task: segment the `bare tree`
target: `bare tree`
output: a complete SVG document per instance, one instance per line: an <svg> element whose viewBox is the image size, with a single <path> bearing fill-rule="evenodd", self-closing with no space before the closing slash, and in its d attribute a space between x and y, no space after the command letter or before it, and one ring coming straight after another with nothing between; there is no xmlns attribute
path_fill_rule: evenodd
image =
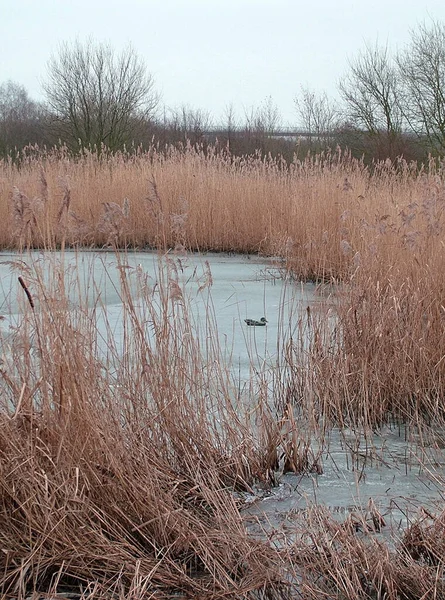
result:
<svg viewBox="0 0 445 600"><path fill-rule="evenodd" d="M237 130L238 126L235 108L232 102L225 107L224 112L224 120L226 129L231 132Z"/></svg>
<svg viewBox="0 0 445 600"><path fill-rule="evenodd" d="M26 89L21 85L12 81L7 81L0 85L0 154L5 155L13 150L23 148L25 145L44 142L44 111L42 105L30 98Z"/></svg>
<svg viewBox="0 0 445 600"><path fill-rule="evenodd" d="M270 95L257 107L251 107L249 111L245 110L246 130L260 137L266 138L274 135L279 127L281 122L281 116L278 108Z"/></svg>
<svg viewBox="0 0 445 600"><path fill-rule="evenodd" d="M387 47L381 47L377 45L373 47L367 46L350 65L350 71L340 84L340 90L346 106L346 121L363 131L381 147L383 153L392 156L398 153L397 145L402 131L403 123L403 113L400 103L400 82L396 63L390 55Z"/></svg>
<svg viewBox="0 0 445 600"><path fill-rule="evenodd" d="M325 92L318 95L307 88L301 87L301 93L294 100L300 119L300 125L305 132L309 134L309 143L312 148L315 145L317 149L331 145L333 140L333 135L338 125L339 110L333 101L330 100Z"/></svg>
<svg viewBox="0 0 445 600"><path fill-rule="evenodd" d="M268 96L260 106L257 112L257 122L259 126L264 128L266 135L271 136L276 133L281 124L281 116L278 107L273 100L271 96Z"/></svg>
<svg viewBox="0 0 445 600"><path fill-rule="evenodd" d="M227 140L228 148L232 149L234 139L236 135L238 129L238 125L235 110L233 103L229 103L225 108L224 113L224 126L225 132L227 136Z"/></svg>
<svg viewBox="0 0 445 600"><path fill-rule="evenodd" d="M94 147L100 152L103 146L111 150L116 150L133 141L137 129L145 121L151 119L158 104L158 96L154 90L154 79L147 72L144 64L130 47L118 55L107 45L94 43L91 39L84 44L77 41L71 45L65 44L61 46L58 55L52 57L48 64L48 78L44 86L49 107L53 113L58 136L74 150L86 146Z"/></svg>
<svg viewBox="0 0 445 600"><path fill-rule="evenodd" d="M204 140L204 135L212 128L212 120L209 112L201 109L194 109L185 104L177 108L170 110L171 115L169 123L169 127L174 139L179 139L185 142L190 142L194 144L198 143Z"/></svg>
<svg viewBox="0 0 445 600"><path fill-rule="evenodd" d="M412 129L419 137L427 142L431 150L441 153L445 152L445 24L434 20L429 26L424 23L416 31L412 31L410 45L398 55L397 61L403 86L403 106L406 117Z"/></svg>

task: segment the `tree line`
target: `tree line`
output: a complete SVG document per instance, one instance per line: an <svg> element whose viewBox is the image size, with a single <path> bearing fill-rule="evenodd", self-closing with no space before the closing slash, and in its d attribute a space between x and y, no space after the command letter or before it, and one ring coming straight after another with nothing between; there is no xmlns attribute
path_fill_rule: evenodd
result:
<svg viewBox="0 0 445 600"><path fill-rule="evenodd" d="M162 109L155 83L144 62L131 47L118 54L110 46L89 41L63 45L48 62L47 77L44 83L45 101L34 101L22 85L8 80L0 85L0 156L13 158L27 145L51 146L62 145L74 153L86 148L99 152L129 151L154 144L217 144L235 154L264 153L292 158L295 152L318 152L337 147L346 148L355 156L370 161L402 156L409 160L425 160L429 155L440 156L445 153L445 24L439 21L420 24L412 33L405 49L393 53L388 46L368 45L350 61L348 71L338 84L339 101L335 101L327 95L302 87L295 98L296 126L308 135L292 139L280 136L281 116L271 97L238 118L232 105L227 107L222 123L215 123L209 112L184 105L175 109Z"/></svg>

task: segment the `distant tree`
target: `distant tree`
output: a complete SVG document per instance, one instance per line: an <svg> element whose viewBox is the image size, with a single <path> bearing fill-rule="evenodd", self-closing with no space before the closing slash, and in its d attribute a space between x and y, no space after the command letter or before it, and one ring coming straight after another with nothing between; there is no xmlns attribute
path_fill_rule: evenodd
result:
<svg viewBox="0 0 445 600"><path fill-rule="evenodd" d="M401 88L399 74L396 63L389 53L388 48L376 45L372 47L368 46L350 63L350 69L347 75L340 83L340 91L345 104L345 121L368 135L367 143L373 145L373 150L377 157L395 157L399 152L398 145L403 128L404 116L400 102L401 96Z"/></svg>
<svg viewBox="0 0 445 600"><path fill-rule="evenodd" d="M108 45L96 43L90 40L83 44L78 41L71 45L66 44L62 45L57 55L52 57L48 64L48 77L44 85L48 104L53 116L54 133L74 150L84 147L96 147L99 152L104 145L112 151L120 149L134 141L138 129L153 116L158 103L158 96L154 89L154 81L151 75L147 73L145 65L130 46L118 56Z"/></svg>
<svg viewBox="0 0 445 600"><path fill-rule="evenodd" d="M12 81L8 81L0 84L0 155L4 156L13 151L18 150L29 144L40 143L44 140L45 135L44 128L44 113L42 105L32 100L24 86Z"/></svg>
<svg viewBox="0 0 445 600"><path fill-rule="evenodd" d="M403 84L403 106L404 114L411 128L421 140L427 142L429 149L434 152L443 154L445 150L445 24L434 20L430 25L423 24L416 30L411 32L411 41L408 47L398 55L397 60L401 80Z"/></svg>
<svg viewBox="0 0 445 600"><path fill-rule="evenodd" d="M229 131L236 131L238 127L236 112L233 103L229 103L231 104L226 105L224 112L224 118L226 129Z"/></svg>
<svg viewBox="0 0 445 600"><path fill-rule="evenodd" d="M200 109L194 109L189 106L184 104L178 108L170 109L169 127L171 134L172 141L179 141L188 142L195 144L203 141L205 133L212 127L212 118L208 111Z"/></svg>
<svg viewBox="0 0 445 600"><path fill-rule="evenodd" d="M326 93L318 94L302 86L299 97L298 95L294 100L295 105L300 118L300 125L303 130L309 134L309 138L308 143L310 148L317 150L331 146L334 141L334 134L338 126L339 110L333 101L329 99Z"/></svg>
<svg viewBox="0 0 445 600"><path fill-rule="evenodd" d="M224 114L224 126L228 147L231 150L233 150L233 146L236 135L238 129L238 125L234 105L231 103L225 107Z"/></svg>
<svg viewBox="0 0 445 600"><path fill-rule="evenodd" d="M267 138L275 134L281 123L281 116L278 108L270 95L257 107L252 107L249 111L245 110L246 130L257 135L259 137Z"/></svg>
<svg viewBox="0 0 445 600"><path fill-rule="evenodd" d="M272 136L276 134L281 125L282 120L280 112L277 105L273 100L271 96L268 96L263 102L257 110L257 125L259 129L263 128L267 136Z"/></svg>
<svg viewBox="0 0 445 600"><path fill-rule="evenodd" d="M281 125L281 116L278 108L270 95L258 106L245 109L244 115L245 121L241 127L243 140L239 140L238 148L240 154L249 154L258 151L262 153L274 153L276 145L275 138Z"/></svg>

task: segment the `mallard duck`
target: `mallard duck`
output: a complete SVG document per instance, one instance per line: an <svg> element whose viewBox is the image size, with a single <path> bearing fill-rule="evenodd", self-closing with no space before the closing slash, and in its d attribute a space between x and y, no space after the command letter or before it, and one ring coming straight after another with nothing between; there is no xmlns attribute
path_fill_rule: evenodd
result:
<svg viewBox="0 0 445 600"><path fill-rule="evenodd" d="M264 317L263 317L258 321L259 320L249 319L245 319L245 323L249 326L265 326L267 322L266 318Z"/></svg>

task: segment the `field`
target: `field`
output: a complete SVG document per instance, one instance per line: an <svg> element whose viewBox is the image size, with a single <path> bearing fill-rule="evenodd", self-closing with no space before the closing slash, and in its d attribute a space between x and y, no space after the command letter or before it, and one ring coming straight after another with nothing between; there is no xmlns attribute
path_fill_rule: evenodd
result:
<svg viewBox="0 0 445 600"><path fill-rule="evenodd" d="M19 163L0 164L0 248L26 253L31 249L108 248L122 261L119 295L125 310L126 354L120 355L110 340L106 360L98 359L98 332L90 315L102 306L99 292L92 306L79 289L78 310L70 310L69 292L78 285L74 277L69 289L55 261L46 277L39 264L14 262L24 318L1 365L0 438L0 590L5 597L26 598L36 589L54 594L64 591L90 598L369 598L445 598L443 573L445 513L421 512L399 539L385 540L378 536L385 520L370 501L368 513L336 521L323 505L309 509L287 541L279 543L249 533L240 511L247 493L274 486L285 469L300 474L322 471L321 458L333 430L353 432L357 439L370 440L376 431L398 426L421 441L418 455L423 468L434 471L433 460L423 448L443 449L445 381L445 183L441 164L432 163L422 170L401 160L374 165L372 170L338 152L288 164L258 157L234 158L210 150L173 149L130 155L68 157L65 153L30 150ZM207 343L204 347L188 308L174 256L209 251L276 256L283 278L315 282L326 301L295 323L301 335L289 338L279 352L287 375L274 386L273 398L261 393L241 410L218 341L217 322L210 296L206 318ZM140 278L136 304L122 250L159 250L159 284L155 290ZM212 272L196 283L200 294L211 294ZM154 344L146 342L146 323L153 330Z"/></svg>

